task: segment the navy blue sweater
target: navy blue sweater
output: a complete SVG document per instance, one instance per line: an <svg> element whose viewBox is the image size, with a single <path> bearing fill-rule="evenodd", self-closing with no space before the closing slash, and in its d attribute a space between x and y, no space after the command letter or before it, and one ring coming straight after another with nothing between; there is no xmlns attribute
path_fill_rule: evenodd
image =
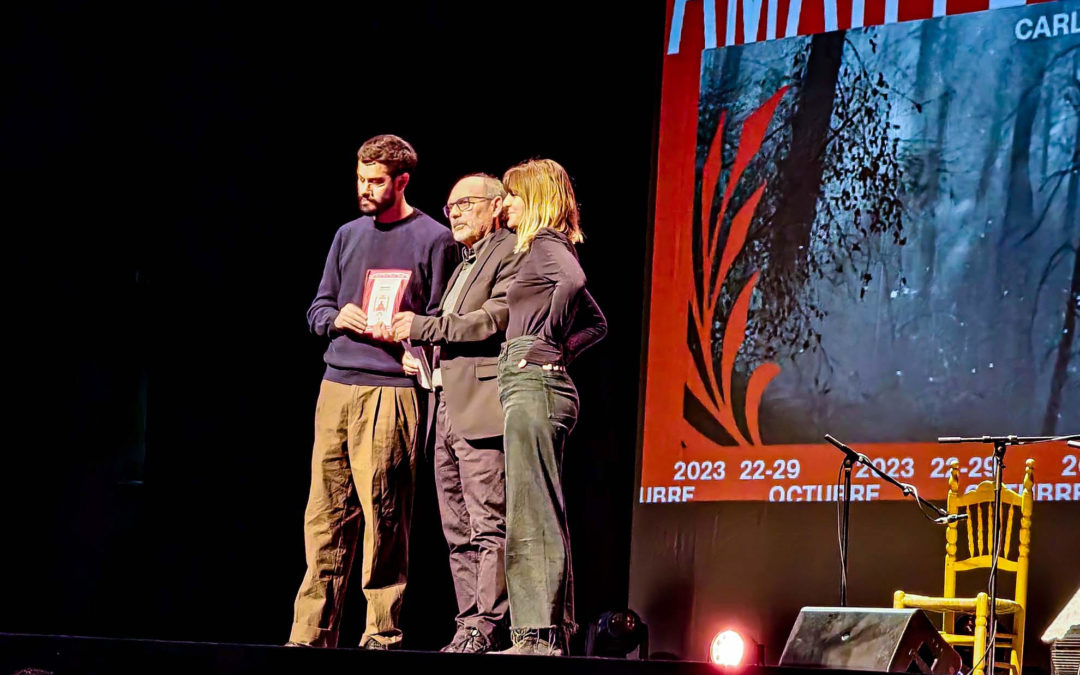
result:
<svg viewBox="0 0 1080 675"><path fill-rule="evenodd" d="M392 223L378 223L372 217L364 216L343 225L336 233L325 266L318 292L306 316L312 333L331 338L324 356L327 367L324 378L338 383L371 386L415 386L415 379L405 375L401 365L402 349L399 343L384 342L349 331L339 331L332 326L340 308L351 302L362 308L365 275L368 269L411 269L412 274L401 303L400 311L411 311L420 315L435 315L450 275L460 260L460 250L448 228L416 209L408 218Z"/></svg>

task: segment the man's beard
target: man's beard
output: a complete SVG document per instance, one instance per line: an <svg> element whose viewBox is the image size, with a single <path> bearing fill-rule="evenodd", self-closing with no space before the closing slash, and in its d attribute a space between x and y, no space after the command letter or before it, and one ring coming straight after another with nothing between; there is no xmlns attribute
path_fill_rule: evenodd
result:
<svg viewBox="0 0 1080 675"><path fill-rule="evenodd" d="M395 206L397 201L397 197L396 193L392 191L388 191L381 201L370 200L366 201L361 197L358 197L359 210L363 215L372 216L374 217L380 215Z"/></svg>

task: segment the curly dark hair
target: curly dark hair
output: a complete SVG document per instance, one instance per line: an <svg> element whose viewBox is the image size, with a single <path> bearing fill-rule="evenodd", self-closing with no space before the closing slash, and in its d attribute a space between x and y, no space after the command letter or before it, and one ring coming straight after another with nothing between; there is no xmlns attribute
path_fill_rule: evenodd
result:
<svg viewBox="0 0 1080 675"><path fill-rule="evenodd" d="M389 134L382 134L369 139L362 144L357 153L359 161L366 163L376 162L384 164L391 175L396 176L403 173L411 173L417 163L417 156L415 151L409 143L400 137Z"/></svg>

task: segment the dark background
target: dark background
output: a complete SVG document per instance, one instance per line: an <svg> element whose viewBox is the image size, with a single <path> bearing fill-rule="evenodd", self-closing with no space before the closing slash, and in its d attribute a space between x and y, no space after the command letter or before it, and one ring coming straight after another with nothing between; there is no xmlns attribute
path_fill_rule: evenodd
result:
<svg viewBox="0 0 1080 675"><path fill-rule="evenodd" d="M335 229L356 216L355 149L374 133L397 133L413 143L421 160L406 195L412 204L437 217L455 178L476 169L496 173L533 155L556 158L575 179L587 240L580 250L591 290L609 318L610 336L575 366L584 411L565 462L581 621L626 603L646 245L663 23L663 4L611 11L613 16L584 13L582 3L360 3L355 7L187 2L113 5L68 1L14 9L1 30L6 89L3 110L8 368L0 537L5 565L0 630L282 644L288 637L292 601L304 570L301 523L308 485L312 417L322 368L322 342L308 334L305 319ZM435 649L450 639L454 609L445 552L429 477L418 495L413 567L403 618L410 647ZM356 643L363 626L359 583L346 610L343 645Z"/></svg>
<svg viewBox="0 0 1080 675"><path fill-rule="evenodd" d="M569 447L565 470L582 622L631 599L651 624L655 648L698 660L715 627L740 619L767 645L773 663L800 605L837 603L834 506L723 503L645 506L634 516L634 588L629 588L630 542L656 113L664 39L662 2L633 6L555 0L543 3L366 3L356 6L191 3L110 4L66 1L5 10L0 32L4 68L3 153L6 400L0 473L1 630L276 644L287 640L292 602L304 569L301 522L308 484L312 418L322 366L322 342L308 334L305 319L335 229L356 216L355 151L374 133L398 133L414 143L421 161L407 193L411 203L436 216L457 176L480 169L496 173L531 155L556 158L574 175L587 241L580 249L590 288L610 320L609 337L574 366L583 412ZM852 602L888 606L893 588L940 585L942 540L906 503L852 508ZM445 551L429 481L419 492L412 571L403 617L410 647L435 649L449 639L454 611ZM1075 504L1038 505L1035 519L1029 656L1046 661L1036 637L1080 581ZM354 644L362 629L361 596L355 592L346 608L343 644Z"/></svg>

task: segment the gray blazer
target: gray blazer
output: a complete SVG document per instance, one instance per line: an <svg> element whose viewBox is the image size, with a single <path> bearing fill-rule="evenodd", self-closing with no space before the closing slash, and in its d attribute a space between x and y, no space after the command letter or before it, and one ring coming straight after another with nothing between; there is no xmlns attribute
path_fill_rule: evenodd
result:
<svg viewBox="0 0 1080 675"><path fill-rule="evenodd" d="M498 395L497 375L499 351L504 339L509 315L507 292L523 257L513 252L517 236L509 229L501 229L493 233L469 271L469 275L452 311L443 311L438 317L415 316L410 331L410 340L426 342L441 346L441 372L444 400L455 432L468 439L502 436L504 417ZM461 270L460 264L455 270L446 286L448 290L453 287Z"/></svg>

